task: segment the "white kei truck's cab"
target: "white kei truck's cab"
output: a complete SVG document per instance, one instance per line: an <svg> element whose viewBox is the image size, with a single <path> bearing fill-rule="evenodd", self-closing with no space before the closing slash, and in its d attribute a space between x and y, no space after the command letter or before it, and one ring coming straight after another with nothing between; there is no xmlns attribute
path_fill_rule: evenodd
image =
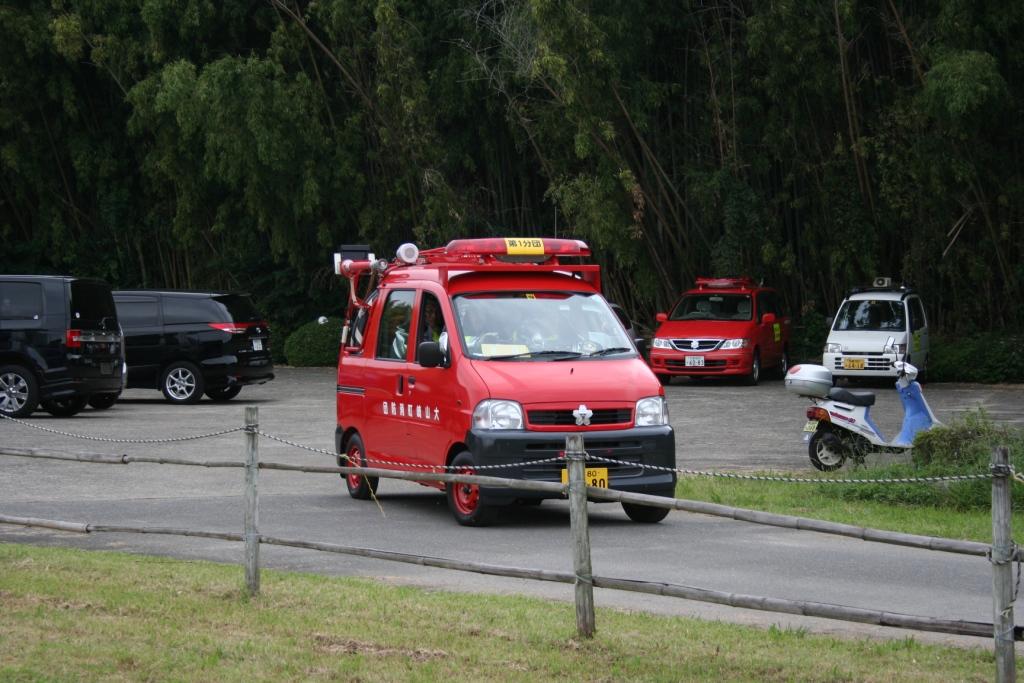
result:
<svg viewBox="0 0 1024 683"><path fill-rule="evenodd" d="M898 372L893 362L904 359L918 368L919 376L924 374L927 367L929 347L929 325L920 296L909 288L892 286L890 278L876 278L873 287L853 290L841 304L832 324L824 350L822 365L830 370L834 379L897 377ZM895 345L886 348L888 337L895 339Z"/></svg>

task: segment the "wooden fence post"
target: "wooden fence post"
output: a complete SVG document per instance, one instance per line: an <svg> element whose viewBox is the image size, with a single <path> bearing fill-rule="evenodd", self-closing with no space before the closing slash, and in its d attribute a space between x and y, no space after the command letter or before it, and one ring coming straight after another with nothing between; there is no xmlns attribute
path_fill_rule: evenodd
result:
<svg viewBox="0 0 1024 683"><path fill-rule="evenodd" d="M1003 446L994 448L991 467L992 477L992 546L990 559L993 569L993 631L996 666L996 682L1008 683L1016 681L1014 637L1015 624L1013 606L1014 593L1013 564L1016 548L1011 536L1011 485L1008 447Z"/></svg>
<svg viewBox="0 0 1024 683"><path fill-rule="evenodd" d="M246 406L245 411L245 442L246 446L245 489L245 525L244 534L245 556L245 575L248 594L253 597L258 594L260 585L259 564L258 500L258 469L259 465L258 446L258 406Z"/></svg>
<svg viewBox="0 0 1024 683"><path fill-rule="evenodd" d="M570 518L573 537L575 585L575 603L578 632L581 637L592 638L595 631L595 622L592 573L585 474L585 453L582 435L568 435L566 439L566 458L568 462L568 474Z"/></svg>

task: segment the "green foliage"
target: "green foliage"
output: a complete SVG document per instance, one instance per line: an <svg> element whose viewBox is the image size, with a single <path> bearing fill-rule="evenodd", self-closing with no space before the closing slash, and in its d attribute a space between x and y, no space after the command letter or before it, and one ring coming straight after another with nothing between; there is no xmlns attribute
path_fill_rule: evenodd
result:
<svg viewBox="0 0 1024 683"><path fill-rule="evenodd" d="M289 335L284 345L284 353L289 365L298 367L315 366L333 366L337 364L340 337L342 325L342 320L338 318L328 318L328 322L322 325L315 321L303 325Z"/></svg>
<svg viewBox="0 0 1024 683"><path fill-rule="evenodd" d="M1008 425L994 423L982 410L966 412L950 423L918 434L915 439L911 463L858 471L857 476L865 478L884 478L987 474L995 446L1007 446L1010 450L1011 462L1017 470L1024 468L1024 430ZM867 484L843 489L839 494L847 500L868 500L899 505L920 505L957 510L982 509L991 506L991 480L985 479L937 484ZM1012 490L1014 505L1024 505L1024 489L1015 485Z"/></svg>
<svg viewBox="0 0 1024 683"><path fill-rule="evenodd" d="M949 335L1024 327L1024 179L1018 146L1024 135L1023 5L942 0L924 4L704 3L697 11L686 3L498 0L455 7L445 0L336 0L259 3L203 0L31 0L0 6L0 271L66 272L106 278L116 285L249 290L268 315L289 330L316 315L340 312L329 254L340 243L368 243L381 255L412 239L429 248L453 238L517 234L570 236L587 240L603 267L605 292L647 322L700 275L749 274L778 286L790 311L831 313L849 288L880 274L903 279L926 294L936 326ZM799 319L812 349L817 322Z"/></svg>
<svg viewBox="0 0 1024 683"><path fill-rule="evenodd" d="M804 313L801 317L801 324L794 327L791 337L790 357L793 363L803 362L808 363L821 364L824 346L828 336L831 318L827 318L817 311L812 310Z"/></svg>
<svg viewBox="0 0 1024 683"><path fill-rule="evenodd" d="M927 371L929 382L972 382L987 383L1006 382L1017 383L1024 382L1024 335L993 334L961 336L944 335L931 339Z"/></svg>
<svg viewBox="0 0 1024 683"><path fill-rule="evenodd" d="M991 123L1009 106L1009 87L999 71L999 63L993 55L977 51L950 52L937 60L929 72L920 95L920 103L923 110L933 118L953 128L976 127Z"/></svg>

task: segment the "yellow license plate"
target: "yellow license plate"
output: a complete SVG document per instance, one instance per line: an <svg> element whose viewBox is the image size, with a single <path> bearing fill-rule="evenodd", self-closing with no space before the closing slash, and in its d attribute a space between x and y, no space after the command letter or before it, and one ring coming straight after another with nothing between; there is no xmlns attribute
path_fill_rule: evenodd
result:
<svg viewBox="0 0 1024 683"><path fill-rule="evenodd" d="M850 370L861 370L865 369L866 361L862 358L843 358L843 369Z"/></svg>
<svg viewBox="0 0 1024 683"><path fill-rule="evenodd" d="M604 467L600 468L588 468L585 468L585 474L584 478L587 485L592 487L609 488L609 482L608 469ZM561 469L561 478L562 484L568 484L568 469Z"/></svg>
<svg viewBox="0 0 1024 683"><path fill-rule="evenodd" d="M544 255L544 245L542 239L532 238L506 238L505 241L507 254L512 255Z"/></svg>
<svg viewBox="0 0 1024 683"><path fill-rule="evenodd" d="M812 433L816 431L819 421L817 420L809 420L805 425L802 432L808 432Z"/></svg>

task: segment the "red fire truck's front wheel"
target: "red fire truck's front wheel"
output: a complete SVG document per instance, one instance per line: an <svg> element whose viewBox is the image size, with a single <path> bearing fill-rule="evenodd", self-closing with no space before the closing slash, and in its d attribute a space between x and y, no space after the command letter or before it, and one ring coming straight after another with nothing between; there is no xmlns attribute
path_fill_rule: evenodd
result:
<svg viewBox="0 0 1024 683"><path fill-rule="evenodd" d="M465 526L486 526L492 522L496 511L494 507L485 505L481 502L480 491L478 485L459 482L449 482L446 489L449 507L458 523ZM474 459L469 451L463 451L453 459L450 473L472 475L476 473Z"/></svg>

